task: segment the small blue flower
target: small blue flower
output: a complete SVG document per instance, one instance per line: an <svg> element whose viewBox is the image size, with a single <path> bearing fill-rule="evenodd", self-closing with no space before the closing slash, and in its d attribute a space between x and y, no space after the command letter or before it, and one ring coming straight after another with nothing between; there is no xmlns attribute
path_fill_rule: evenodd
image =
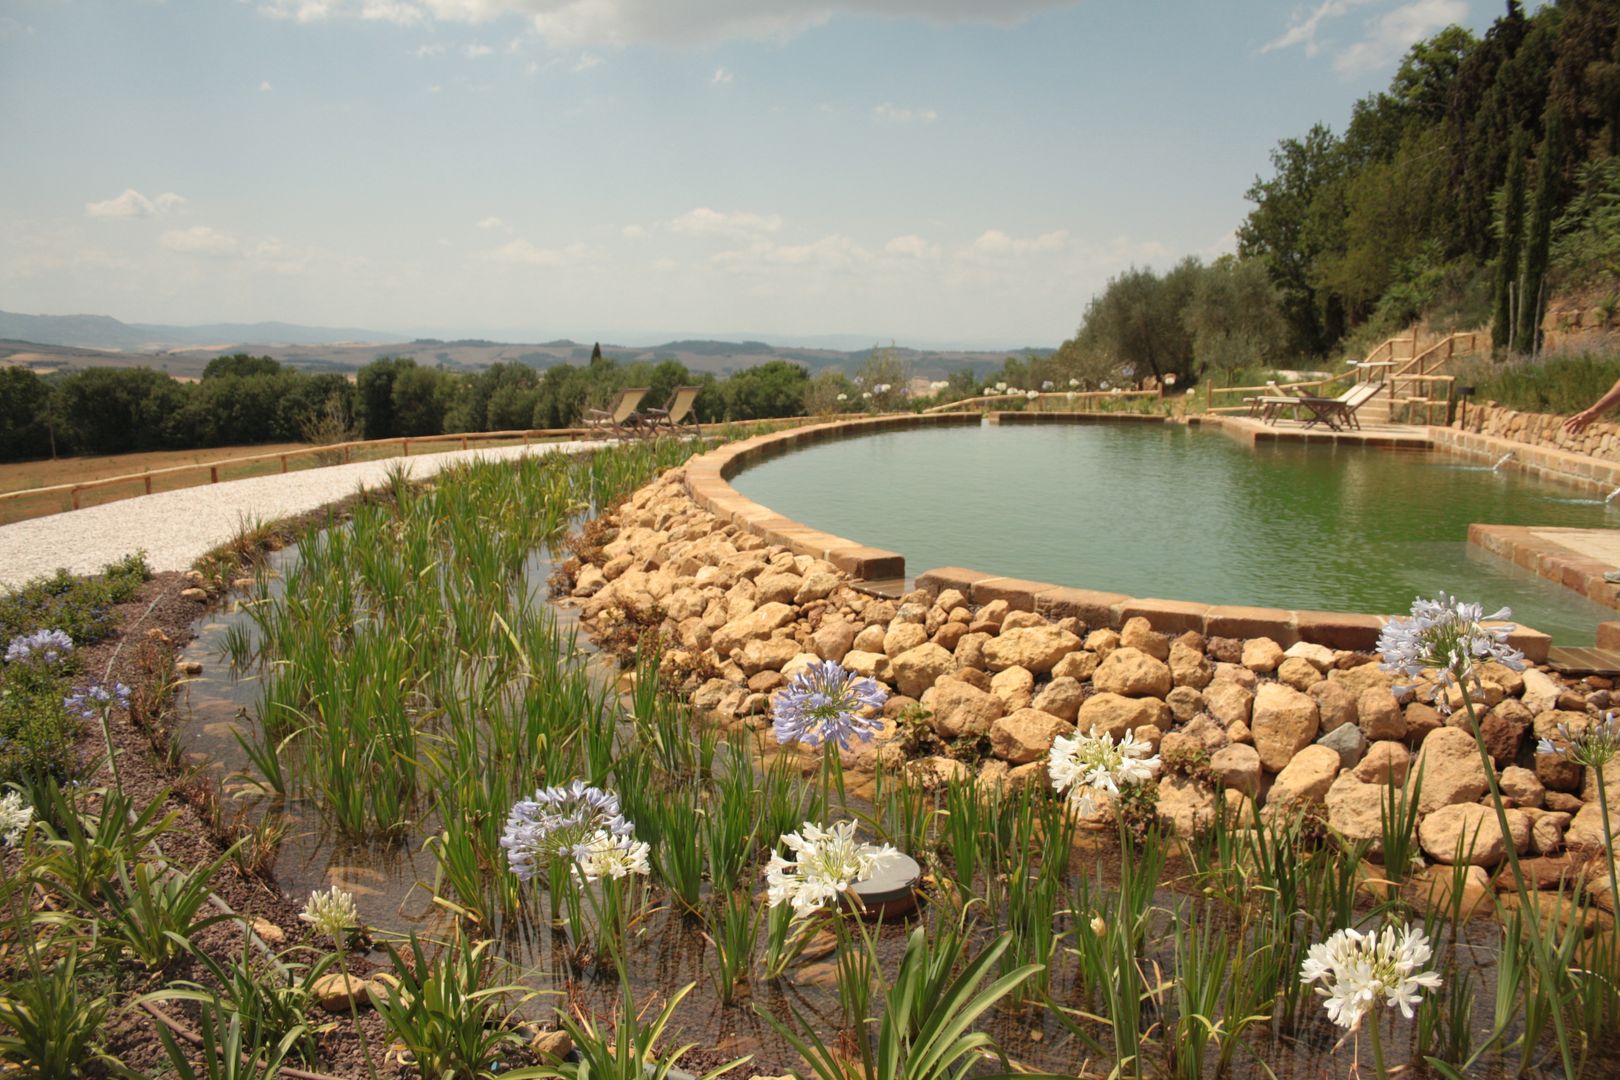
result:
<svg viewBox="0 0 1620 1080"><path fill-rule="evenodd" d="M500 844L506 851L510 868L519 879L528 881L545 872L552 859L560 855L570 855L580 848L602 839L616 840L633 837L633 825L622 816L617 796L574 779L570 785L539 789L532 798L518 801L511 810Z"/></svg>
<svg viewBox="0 0 1620 1080"><path fill-rule="evenodd" d="M1567 721L1556 724L1557 743L1553 738L1543 737L1538 741L1537 752L1543 754L1566 755L1573 761L1584 766L1600 770L1620 752L1620 720L1614 712L1608 712L1599 720L1591 720L1582 725L1571 726Z"/></svg>
<svg viewBox="0 0 1620 1080"><path fill-rule="evenodd" d="M773 707L773 732L780 743L803 742L813 748L830 741L847 751L850 747L850 737L869 742L881 728L881 718L860 715L867 709L880 710L887 699L887 694L875 680L851 673L832 660L811 665L796 677L777 697Z"/></svg>
<svg viewBox="0 0 1620 1080"><path fill-rule="evenodd" d="M58 663L73 650L73 643L68 634L58 629L42 629L32 634L15 636L9 643L4 658L6 663L16 663L31 659L50 665Z"/></svg>
<svg viewBox="0 0 1620 1080"><path fill-rule="evenodd" d="M1494 661L1518 672L1526 666L1523 653L1509 645L1507 639L1517 626L1505 621L1512 613L1505 607L1487 616L1479 603L1464 603L1441 592L1434 600L1415 598L1409 618L1392 618L1381 631L1376 647L1383 657L1381 668L1416 679L1426 668L1437 672L1434 687L1436 694L1455 682L1480 682L1477 666Z"/></svg>

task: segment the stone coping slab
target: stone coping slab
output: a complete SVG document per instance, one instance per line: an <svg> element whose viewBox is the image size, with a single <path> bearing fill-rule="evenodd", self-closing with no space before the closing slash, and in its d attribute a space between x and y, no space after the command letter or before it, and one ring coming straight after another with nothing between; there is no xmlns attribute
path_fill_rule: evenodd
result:
<svg viewBox="0 0 1620 1080"><path fill-rule="evenodd" d="M1189 423L1213 428L1252 447L1264 443L1319 443L1399 449L1430 450L1435 444L1431 428L1409 425L1366 423L1361 429L1331 430L1324 427L1274 426L1249 417L1206 414L1187 418Z"/></svg>
<svg viewBox="0 0 1620 1080"><path fill-rule="evenodd" d="M1496 461L1509 452L1513 455L1508 465L1539 477L1564 482L1588 493L1606 495L1620 487L1620 463L1592 457L1565 450L1528 444L1496 436L1450 428L1430 427L1429 431L1437 447L1459 456L1481 460Z"/></svg>
<svg viewBox="0 0 1620 1080"><path fill-rule="evenodd" d="M1371 650L1387 617L1372 614L1291 610L1136 597L1016 578L959 567L939 567L918 575L915 586L936 593L948 588L958 589L976 606L1003 599L1011 609L1035 612L1057 618L1073 615L1091 626L1122 626L1129 618L1143 616L1161 633L1192 631L1224 637L1269 637L1286 646L1303 640L1340 649ZM738 472L767 458L824 441L915 428L979 425L978 413L897 414L815 424L733 442L687 462L684 482L695 502L720 519L793 551L823 559L859 581L904 579L905 556L808 527L744 497L728 483ZM1013 423L1090 422L1166 422L1166 417L1132 414L992 413ZM1432 446L1429 434L1451 429L1429 428L1421 439L1406 437L1384 443L1385 433L1324 433L1287 431L1320 442L1324 437L1367 445ZM1535 662L1545 661L1551 643L1549 635L1520 626L1509 640ZM1234 418L1200 418L1227 429Z"/></svg>
<svg viewBox="0 0 1620 1080"><path fill-rule="evenodd" d="M1515 526L1475 523L1470 525L1468 535L1469 542L1518 566L1564 586L1601 605L1620 610L1620 586L1605 581L1603 575L1620 567L1620 532L1604 529L1582 529ZM1606 548L1613 548L1612 557L1605 557Z"/></svg>

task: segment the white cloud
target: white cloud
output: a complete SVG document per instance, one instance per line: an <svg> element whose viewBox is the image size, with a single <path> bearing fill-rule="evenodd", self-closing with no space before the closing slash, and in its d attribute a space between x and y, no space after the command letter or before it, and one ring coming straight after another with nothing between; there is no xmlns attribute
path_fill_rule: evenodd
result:
<svg viewBox="0 0 1620 1080"><path fill-rule="evenodd" d="M707 207L697 207L670 221L668 227L672 232L695 235L706 235L741 238L774 233L780 230L783 221L778 215L762 215L749 212L720 212Z"/></svg>
<svg viewBox="0 0 1620 1080"><path fill-rule="evenodd" d="M895 237L886 243L884 249L888 254L915 258L933 258L939 255L939 246L928 243L923 237L912 234Z"/></svg>
<svg viewBox="0 0 1620 1080"><path fill-rule="evenodd" d="M972 244L969 249L973 253L996 256L1017 256L1059 250L1067 245L1069 236L1067 229L1060 229L1026 238L1014 237L999 229L990 229L983 232Z"/></svg>
<svg viewBox="0 0 1620 1080"><path fill-rule="evenodd" d="M445 45L438 43L421 45L415 50L414 55L418 58L425 58L442 54L445 50Z"/></svg>
<svg viewBox="0 0 1620 1080"><path fill-rule="evenodd" d="M722 86L731 84L734 80L734 75L722 66L716 68L710 79L710 85Z"/></svg>
<svg viewBox="0 0 1620 1080"><path fill-rule="evenodd" d="M159 239L160 245L169 250L182 253L218 257L238 254L241 250L241 245L235 237L205 225L198 225L182 230L171 230L162 234Z"/></svg>
<svg viewBox="0 0 1620 1080"><path fill-rule="evenodd" d="M1366 4L1372 0L1324 0L1316 8L1303 15L1296 13L1291 25L1279 36L1263 45L1260 51L1264 53L1302 45L1307 56L1316 56L1321 47L1318 35L1322 22L1341 17L1354 7Z"/></svg>
<svg viewBox="0 0 1620 1080"><path fill-rule="evenodd" d="M150 199L134 189L126 189L123 193L110 199L87 203L85 209L87 216L99 218L116 218L149 217L177 210L187 202L185 198L172 192L160 194L154 199Z"/></svg>
<svg viewBox="0 0 1620 1080"><path fill-rule="evenodd" d="M664 257L653 261L651 268L655 273L664 274L672 273L679 269L679 264L675 259Z"/></svg>
<svg viewBox="0 0 1620 1080"><path fill-rule="evenodd" d="M470 44L463 47L463 54L470 59L476 59L486 57L493 53L493 48L487 45L481 44Z"/></svg>
<svg viewBox="0 0 1620 1080"><path fill-rule="evenodd" d="M273 89L273 85L267 80L263 80L259 85L258 89L260 93L270 93Z"/></svg>
<svg viewBox="0 0 1620 1080"><path fill-rule="evenodd" d="M443 86L439 84L430 84L426 89L429 94L439 94L443 92Z"/></svg>
<svg viewBox="0 0 1620 1080"><path fill-rule="evenodd" d="M578 263L589 257L590 251L584 244L578 242L559 248L541 248L523 239L516 239L500 247L484 253L484 257L491 261L505 264L550 267L559 267Z"/></svg>
<svg viewBox="0 0 1620 1080"><path fill-rule="evenodd" d="M635 224L630 224L622 227L620 231L623 237L629 239L639 239L643 238L647 235L647 231L643 226Z"/></svg>
<svg viewBox="0 0 1620 1080"><path fill-rule="evenodd" d="M583 72L595 67L603 63L601 57L588 52L583 52L579 57L571 69L575 72Z"/></svg>
<svg viewBox="0 0 1620 1080"><path fill-rule="evenodd" d="M485 230L504 229L507 225L501 217L491 215L481 219L475 224L478 229Z"/></svg>
<svg viewBox="0 0 1620 1080"><path fill-rule="evenodd" d="M898 106L885 101L872 109L872 115L875 120L894 123L908 123L917 122L929 125L938 119L938 113L932 109L920 109Z"/></svg>
<svg viewBox="0 0 1620 1080"><path fill-rule="evenodd" d="M1355 75L1395 65L1413 44L1452 24L1461 22L1469 15L1466 0L1414 0L1369 20L1364 38L1347 47L1335 60L1335 69L1342 75Z"/></svg>
<svg viewBox="0 0 1620 1080"><path fill-rule="evenodd" d="M819 26L841 15L925 19L937 23L982 23L1007 26L1039 12L1072 5L1078 0L1000 0L995 5L976 0L710 0L704 3L676 3L669 0L264 0L259 9L271 16L309 22L340 17L382 19L406 25L427 20L475 24L515 18L524 19L553 47L574 48L645 43L670 44L705 44L737 38L782 38Z"/></svg>

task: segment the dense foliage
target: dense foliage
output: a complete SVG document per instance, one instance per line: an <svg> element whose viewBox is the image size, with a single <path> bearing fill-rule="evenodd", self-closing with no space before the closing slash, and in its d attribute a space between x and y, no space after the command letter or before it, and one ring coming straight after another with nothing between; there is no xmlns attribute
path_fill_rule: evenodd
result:
<svg viewBox="0 0 1620 1080"><path fill-rule="evenodd" d="M1597 400L1620 379L1620 355L1581 353L1555 356L1533 363L1522 361L1480 365L1474 370L1465 370L1459 374L1459 382L1475 385L1475 398L1493 401L1509 408L1540 413L1570 414L1581 411Z"/></svg>

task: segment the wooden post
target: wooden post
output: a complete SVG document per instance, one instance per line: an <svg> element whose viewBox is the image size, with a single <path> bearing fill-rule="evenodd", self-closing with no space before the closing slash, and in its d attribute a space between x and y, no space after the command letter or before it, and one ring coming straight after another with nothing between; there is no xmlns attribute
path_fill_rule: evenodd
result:
<svg viewBox="0 0 1620 1080"><path fill-rule="evenodd" d="M210 471L211 483L219 483L219 467L216 465L210 465L209 470Z"/></svg>
<svg viewBox="0 0 1620 1080"><path fill-rule="evenodd" d="M286 454L280 454L280 460L281 472L284 474L288 472L288 458Z"/></svg>
<svg viewBox="0 0 1620 1080"><path fill-rule="evenodd" d="M145 494L152 494L152 480L150 472L144 473L144 486Z"/></svg>
<svg viewBox="0 0 1620 1080"><path fill-rule="evenodd" d="M408 457L410 453L410 439L402 439L402 456Z"/></svg>
<svg viewBox="0 0 1620 1080"><path fill-rule="evenodd" d="M76 487L71 490L71 498L72 508L76 510L80 508L80 490Z"/></svg>
<svg viewBox="0 0 1620 1080"><path fill-rule="evenodd" d="M467 437L464 433L460 440L460 445L462 450L465 451L468 449L468 441Z"/></svg>
<svg viewBox="0 0 1620 1080"><path fill-rule="evenodd" d="M343 453L343 459L345 464L350 463L351 459L351 446L345 445Z"/></svg>

